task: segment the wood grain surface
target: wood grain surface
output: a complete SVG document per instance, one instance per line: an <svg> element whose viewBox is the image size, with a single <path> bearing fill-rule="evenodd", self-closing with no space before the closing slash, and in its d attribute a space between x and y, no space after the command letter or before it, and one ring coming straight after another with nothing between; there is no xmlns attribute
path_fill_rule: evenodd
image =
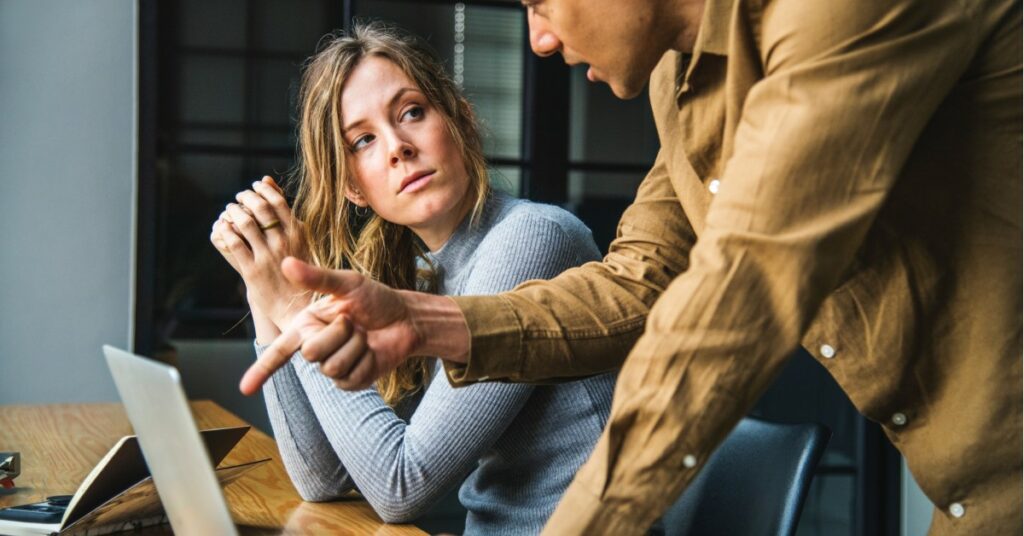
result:
<svg viewBox="0 0 1024 536"><path fill-rule="evenodd" d="M0 451L21 451L21 475L15 479L16 487L11 490L0 490L0 508L44 500L47 496L73 494L86 475L120 437L134 433L120 403L95 403L24 406L0 406ZM233 517L243 534L372 534L386 536L425 533L410 525L388 525L383 523L365 501L357 498L329 503L307 503L301 500L287 476L274 439L253 427L221 464L230 465L268 458L273 460L253 470L224 490ZM210 401L191 402L193 414L200 429L249 424ZM170 534L169 525L141 532L147 534Z"/></svg>

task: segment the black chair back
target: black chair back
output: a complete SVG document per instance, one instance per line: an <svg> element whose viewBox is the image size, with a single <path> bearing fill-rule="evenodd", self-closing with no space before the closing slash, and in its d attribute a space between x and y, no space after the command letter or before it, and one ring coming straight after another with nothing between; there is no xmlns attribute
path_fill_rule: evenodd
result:
<svg viewBox="0 0 1024 536"><path fill-rule="evenodd" d="M831 435L825 426L817 424L778 424L745 417L714 453L697 477L662 519L665 534L671 536L791 536L795 533L806 494L816 466Z"/></svg>

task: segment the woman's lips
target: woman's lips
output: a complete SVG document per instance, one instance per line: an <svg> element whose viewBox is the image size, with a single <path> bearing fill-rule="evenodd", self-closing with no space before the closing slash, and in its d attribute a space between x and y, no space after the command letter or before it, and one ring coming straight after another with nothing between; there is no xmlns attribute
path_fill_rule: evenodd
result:
<svg viewBox="0 0 1024 536"><path fill-rule="evenodd" d="M430 172L416 178L408 183L399 193L411 193L420 190L429 184L435 172Z"/></svg>

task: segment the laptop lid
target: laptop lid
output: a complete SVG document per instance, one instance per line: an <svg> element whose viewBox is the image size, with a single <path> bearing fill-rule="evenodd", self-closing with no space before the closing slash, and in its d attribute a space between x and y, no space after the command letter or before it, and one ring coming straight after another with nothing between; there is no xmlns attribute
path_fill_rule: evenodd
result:
<svg viewBox="0 0 1024 536"><path fill-rule="evenodd" d="M116 386L141 447L166 513L176 534L203 535L229 535L237 534L207 451L203 444L182 387L179 373L175 368L104 344L103 350Z"/></svg>

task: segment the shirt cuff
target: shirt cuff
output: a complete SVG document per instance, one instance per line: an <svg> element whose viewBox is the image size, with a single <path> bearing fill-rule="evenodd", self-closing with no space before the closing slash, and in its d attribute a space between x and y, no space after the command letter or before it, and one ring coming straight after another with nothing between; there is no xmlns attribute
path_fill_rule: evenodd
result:
<svg viewBox="0 0 1024 536"><path fill-rule="evenodd" d="M582 485L579 477L567 491L541 533L546 536L605 534L626 535L642 535L646 533L651 523L647 520L648 516L622 503L612 504L603 502Z"/></svg>
<svg viewBox="0 0 1024 536"><path fill-rule="evenodd" d="M470 332L470 346L466 364L444 361L446 375L453 386L459 386L492 379L515 380L521 376L523 353L523 332L520 322L508 300L501 296L461 296L452 298L463 314Z"/></svg>

